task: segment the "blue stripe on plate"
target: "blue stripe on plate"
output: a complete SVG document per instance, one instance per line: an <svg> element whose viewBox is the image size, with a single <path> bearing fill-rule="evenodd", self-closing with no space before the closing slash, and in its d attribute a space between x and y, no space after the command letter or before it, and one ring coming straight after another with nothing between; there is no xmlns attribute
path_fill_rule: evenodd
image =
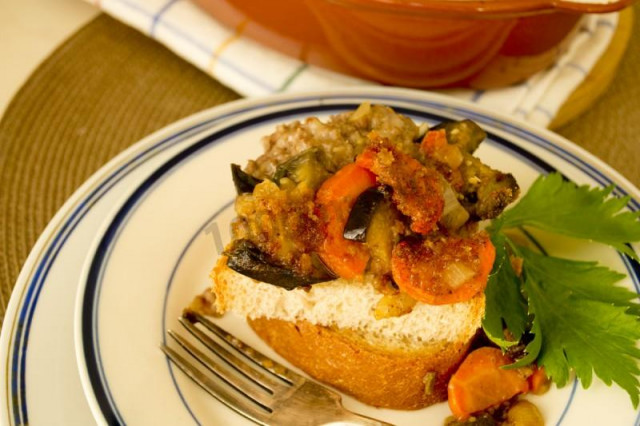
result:
<svg viewBox="0 0 640 426"><path fill-rule="evenodd" d="M163 312L161 322L161 330L167 330L167 317L166 317L169 294L178 268L188 250L195 240L221 213L232 205L235 200L231 200L223 206L206 220L193 234L181 252L173 268L166 286L165 295L163 303ZM203 424L198 420L181 391L177 383L171 363L167 356L166 362L168 370L175 388L183 404L197 425ZM166 333L163 333L162 338L162 342L165 346L167 344Z"/></svg>

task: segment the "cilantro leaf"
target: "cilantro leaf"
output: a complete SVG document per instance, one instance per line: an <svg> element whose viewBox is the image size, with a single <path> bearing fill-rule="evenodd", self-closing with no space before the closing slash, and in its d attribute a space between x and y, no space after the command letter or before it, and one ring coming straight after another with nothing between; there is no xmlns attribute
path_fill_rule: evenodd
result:
<svg viewBox="0 0 640 426"><path fill-rule="evenodd" d="M571 182L564 181L560 174L553 173L546 176L540 176L517 204L493 221L489 231L495 234L504 229L522 226L529 226L544 230L577 238L592 240L607 244L637 260L638 257L626 243L640 240L640 212L621 212L628 202L630 197L617 198L609 196L614 187L602 189L578 186Z"/></svg>
<svg viewBox="0 0 640 426"><path fill-rule="evenodd" d="M492 242L496 249L496 259L485 290L486 307L482 325L487 337L504 349L518 343L525 331L527 320L527 306L520 289L520 280L513 269L507 250L507 238L501 234L492 236ZM504 331L505 324L514 339L506 339Z"/></svg>
<svg viewBox="0 0 640 426"><path fill-rule="evenodd" d="M585 388L591 384L593 372L609 386L613 381L628 392L636 408L640 399L639 367L640 351L635 345L640 336L640 324L638 317L628 313L633 293L613 284L621 278L620 274L588 262L579 262L541 255L519 246L519 254L524 258L524 290L527 294L530 312L534 315L534 339L526 350L535 350L535 345L539 345L538 364L544 366L548 375L561 387L568 381L570 369L573 369Z"/></svg>

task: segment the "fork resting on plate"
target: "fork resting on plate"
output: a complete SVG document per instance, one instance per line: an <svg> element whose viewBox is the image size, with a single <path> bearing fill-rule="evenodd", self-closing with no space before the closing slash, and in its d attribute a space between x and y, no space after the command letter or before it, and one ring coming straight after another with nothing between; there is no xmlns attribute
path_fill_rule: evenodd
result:
<svg viewBox="0 0 640 426"><path fill-rule="evenodd" d="M207 371L201 369L175 350L164 344L161 347L170 360L200 386L221 402L238 413L259 424L266 425L315 425L338 424L373 425L377 426L390 424L348 411L341 405L341 395L290 370L259 352L219 327L203 316L195 312L187 311L179 319L180 323L211 352L215 353L215 358L210 357L188 340L172 330L166 331L187 353L205 367ZM208 333L215 335L223 344L211 338ZM229 350L222 345L230 345Z"/></svg>

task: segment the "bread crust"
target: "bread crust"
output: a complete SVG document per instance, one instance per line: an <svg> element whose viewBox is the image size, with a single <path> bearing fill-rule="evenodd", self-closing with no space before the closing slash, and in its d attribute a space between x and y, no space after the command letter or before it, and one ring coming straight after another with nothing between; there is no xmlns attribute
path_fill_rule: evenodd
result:
<svg viewBox="0 0 640 426"><path fill-rule="evenodd" d="M446 400L448 380L468 351L471 341L430 345L422 350L409 352L369 345L365 339L353 332L332 329L302 321L294 323L277 319L262 318L248 319L249 324L258 335L277 352L293 364L321 382L328 384L372 406L408 410L419 409Z"/></svg>
<svg viewBox="0 0 640 426"><path fill-rule="evenodd" d="M321 325L292 314L288 318L279 316L298 311L292 308L282 310L283 306L297 306L297 303L287 303L285 299L294 293L244 277L227 267L226 258L222 257L212 272L213 283L212 292L216 295L215 306L220 315L230 310L247 317L247 321L261 339L287 360L319 381L328 384L366 404L378 407L408 410L419 409L446 400L448 381L467 353L484 311L484 296L480 295L469 302L464 317L455 316L445 326L453 325L457 332L454 340L433 338L385 339L363 327L357 329L335 325ZM336 281L326 289L338 288L337 296L330 296L333 301L338 300L352 307L344 298L346 287ZM443 326L436 317L422 317L425 327ZM320 289L320 284L308 292L301 290L301 294L308 295ZM306 298L300 304L300 309L308 309ZM362 288L363 283L354 283L354 288ZM371 307L364 302L368 311ZM441 306L432 309L446 309ZM317 297L316 302L324 297Z"/></svg>

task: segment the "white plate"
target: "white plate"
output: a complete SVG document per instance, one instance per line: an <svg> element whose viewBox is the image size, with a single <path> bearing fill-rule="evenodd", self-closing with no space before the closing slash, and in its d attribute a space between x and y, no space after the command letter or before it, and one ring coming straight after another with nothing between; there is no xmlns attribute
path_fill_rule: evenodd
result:
<svg viewBox="0 0 640 426"><path fill-rule="evenodd" d="M327 94L284 96L229 104L186 119L150 137L113 160L78 190L59 212L38 241L21 274L5 318L0 347L5 360L2 366L3 424L89 424L91 420L76 371L72 340L72 304L86 253L90 254L86 269L95 273L83 275L77 309L78 350L82 380L94 417L101 422L123 421L132 424L241 424L245 421L206 395L178 373L174 374L158 347L167 326L173 326L178 313L194 293L207 286L207 274L217 252L211 235L206 232L213 216L222 209L217 224L229 219L229 210L223 208L234 197L228 172L229 161L241 163L260 153L258 137L271 131L276 123L311 115L323 115L349 108L363 100L390 104L422 121L470 117L493 133L493 141L482 148L481 155L490 163L513 172L525 188L545 167L557 168L574 181L598 185L615 183L617 194L632 194L632 209L638 209L639 192L607 166L558 137L486 112L461 102L416 92L378 88L348 90ZM550 424L577 424L588 418L588 424L636 424L637 416L624 392L596 383L588 392L571 386L550 393L539 401ZM347 399L345 404L355 410L399 423L440 423L448 411L444 404L414 414L372 409ZM637 275L628 262L609 251L598 257L617 270L628 272L634 279L627 279L628 286L637 286ZM255 340L241 321L225 319L223 325L246 340ZM593 254L576 252L577 257Z"/></svg>
<svg viewBox="0 0 640 426"><path fill-rule="evenodd" d="M157 169L125 198L98 236L93 254L89 257L77 301L77 352L90 404L98 418L108 423L159 424L209 423L216 424L249 424L245 419L219 404L181 374L177 374L157 347L167 328L179 329L176 319L192 297L208 286L208 276L220 249L211 232L214 226L221 230L223 243L229 239L229 223L233 216L232 202L235 194L229 170L230 162L242 164L261 153L260 137L272 132L277 124L316 115L322 117L356 107L363 100L388 104L417 121L438 122L446 119L468 117L478 121L491 135L478 153L486 162L500 169L512 171L525 189L541 173L558 170L573 181L595 185L610 182L594 161L572 153L575 149L557 137L532 131L462 105L413 93L382 90L367 92L365 96L325 95L321 99L300 97L297 104L270 103L235 117L181 144L181 152ZM621 390L596 383L589 392L577 391L575 385L552 391L538 401L549 424L577 424L586 420L594 424L633 424L638 416ZM552 253L600 261L637 279L637 273L627 260L608 248L555 239L542 241ZM441 423L448 413L446 404L412 412L373 409L346 397L344 405L356 411L397 424ZM227 329L260 350L283 361L253 335L241 318L228 315L219 322ZM592 403L605 397L607 409ZM630 277L625 284L634 287Z"/></svg>

